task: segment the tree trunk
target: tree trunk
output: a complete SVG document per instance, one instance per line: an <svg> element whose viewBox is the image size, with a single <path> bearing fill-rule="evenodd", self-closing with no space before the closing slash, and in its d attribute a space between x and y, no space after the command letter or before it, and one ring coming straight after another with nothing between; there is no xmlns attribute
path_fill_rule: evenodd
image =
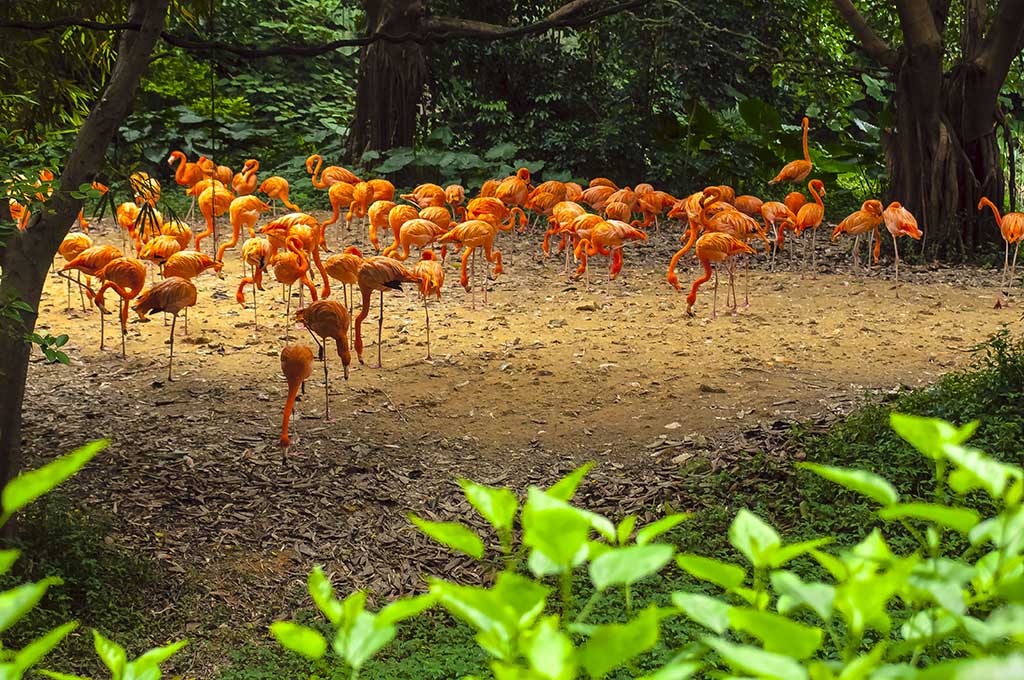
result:
<svg viewBox="0 0 1024 680"><path fill-rule="evenodd" d="M355 111L347 145L350 163L358 163L365 151L414 146L417 118L427 76L427 50L422 44L414 42L396 43L388 41L377 41L361 49ZM380 32L397 35L418 31L426 14L425 0L364 0L368 35Z"/></svg>
<svg viewBox="0 0 1024 680"><path fill-rule="evenodd" d="M108 145L129 111L130 104L165 21L169 0L132 0L127 21L140 23L141 30L124 32L121 37L116 62L104 92L81 127L60 176L60 184L50 199L35 211L27 228L10 238L0 260L4 272L0 283L0 300L21 299L37 311L49 267L58 247L74 221L82 202L71 195L79 186L92 180L102 164ZM21 324L4 320L0 325L0 375L4 388L0 393L0 487L15 476L21 469L21 433L22 409L30 350L25 335L34 331L38 311L21 314Z"/></svg>

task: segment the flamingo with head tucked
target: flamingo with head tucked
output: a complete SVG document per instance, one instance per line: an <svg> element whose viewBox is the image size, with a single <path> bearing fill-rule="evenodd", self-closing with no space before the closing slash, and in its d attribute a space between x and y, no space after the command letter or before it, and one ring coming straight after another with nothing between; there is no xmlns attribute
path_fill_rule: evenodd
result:
<svg viewBox="0 0 1024 680"><path fill-rule="evenodd" d="M989 198L983 196L978 205L978 210L982 210L987 205L993 213L998 228L1005 243L1004 258L1004 268L1000 283L1000 290L1006 287L1007 273L1010 272L1009 283L1011 289L1015 275L1015 266L1020 242L1024 236L1024 213L1012 212L1002 216L999 210ZM1015 247L1012 267L1010 266L1009 253L1009 247L1012 243Z"/></svg>

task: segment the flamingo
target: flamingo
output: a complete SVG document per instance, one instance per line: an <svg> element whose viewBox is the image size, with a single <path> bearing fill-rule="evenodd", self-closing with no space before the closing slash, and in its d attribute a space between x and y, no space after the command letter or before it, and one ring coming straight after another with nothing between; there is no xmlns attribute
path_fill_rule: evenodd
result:
<svg viewBox="0 0 1024 680"><path fill-rule="evenodd" d="M233 247L237 244L242 226L248 229L250 237L255 237L254 226L263 212L270 210L270 206L254 195L240 195L232 200L229 207L229 215L232 228L232 234L231 239L220 246L215 259L222 262L225 250Z"/></svg>
<svg viewBox="0 0 1024 680"><path fill-rule="evenodd" d="M446 197L445 190L438 185L429 183L416 186L412 193L399 195L401 199L414 203L420 209L433 206L445 206L447 201Z"/></svg>
<svg viewBox="0 0 1024 680"><path fill-rule="evenodd" d="M331 219L324 222L322 226L326 229L327 226L335 223L338 221L342 208L350 208L354 195L354 185L343 182L337 182L329 187L328 192L329 199L333 212ZM346 230L348 219L346 216Z"/></svg>
<svg viewBox="0 0 1024 680"><path fill-rule="evenodd" d="M812 253L812 271L816 271L816 255L815 242L817 229L821 225L824 215L824 206L822 198L826 193L824 183L820 180L816 179L809 182L808 188L815 202L806 204L799 209L795 226L795 232L798 237L807 228L812 229L811 249ZM806 255L804 259L806 265Z"/></svg>
<svg viewBox="0 0 1024 680"><path fill-rule="evenodd" d="M296 318L311 333L319 348L319 354L323 362L325 385L325 407L324 418L329 420L329 392L328 363L325 350L326 338L335 338L338 355L342 359L345 380L349 379L350 354L348 344L348 330L351 323L348 310L342 304L332 300L319 300L296 312ZM323 341L318 340L318 335Z"/></svg>
<svg viewBox="0 0 1024 680"><path fill-rule="evenodd" d="M69 262L73 260L82 252L93 245L92 239L88 235L81 233L72 233L65 236L58 248L58 252L65 261ZM71 311L71 279L67 280L67 306L66 311ZM81 287L79 285L80 296L80 300L83 310L85 309L84 298ZM81 272L77 272L79 277Z"/></svg>
<svg viewBox="0 0 1024 680"><path fill-rule="evenodd" d="M639 222L634 222L633 225L642 228L647 228L653 220L657 232L660 232L659 216L663 214L676 204L678 201L675 197L663 191L657 190L652 190L638 195L639 196L638 203L639 212L643 215L643 220Z"/></svg>
<svg viewBox="0 0 1024 680"><path fill-rule="evenodd" d="M377 234L378 230L385 230L389 228L389 212L397 206L392 200L377 200L372 203L367 211L370 224L369 227L369 238L376 251L380 252L380 245Z"/></svg>
<svg viewBox="0 0 1024 680"><path fill-rule="evenodd" d="M755 196L749 195L742 195L735 198L733 202L734 207L739 211L747 215L756 219L761 216L761 209L763 205L763 201Z"/></svg>
<svg viewBox="0 0 1024 680"><path fill-rule="evenodd" d="M211 268L220 278L224 278L220 273L224 266L223 262L214 259L204 253L192 250L184 250L174 253L165 260L162 270L163 278L179 277L191 280Z"/></svg>
<svg viewBox="0 0 1024 680"><path fill-rule="evenodd" d="M73 281L67 271L76 270L87 277L94 276L111 261L124 256L121 250L114 246L108 245L90 246L83 250L79 254L69 261L58 271L58 275L64 277L69 281ZM75 281L85 292L91 302L94 296L87 278L85 282Z"/></svg>
<svg viewBox="0 0 1024 680"><path fill-rule="evenodd" d="M159 201L161 194L161 186L158 180L149 176L147 172L135 172L129 176L129 185L132 190L135 203L140 204L146 203L152 207ZM94 188L101 190L102 185L94 186L99 183L93 182Z"/></svg>
<svg viewBox="0 0 1024 680"><path fill-rule="evenodd" d="M193 235L191 228L181 220L176 219L172 219L163 223L161 227L161 235L170 236L176 239L183 249L187 248L192 239Z"/></svg>
<svg viewBox="0 0 1024 680"><path fill-rule="evenodd" d="M503 180L496 189L494 196L510 207L523 206L528 198L529 191L530 173L528 169L520 167L516 174Z"/></svg>
<svg viewBox="0 0 1024 680"><path fill-rule="evenodd" d="M406 260L409 256L411 247L416 246L422 249L436 240L448 231L444 228L427 219L417 218L402 224L398 237L389 247L384 250L383 255L401 261Z"/></svg>
<svg viewBox="0 0 1024 680"><path fill-rule="evenodd" d="M235 194L239 197L252 194L256 190L258 181L256 174L260 165L258 160L254 159L249 159L244 162L242 171L234 176L231 180L231 187Z"/></svg>
<svg viewBox="0 0 1024 680"><path fill-rule="evenodd" d="M804 157L802 160L797 160L789 162L768 184L773 184L782 182L801 183L805 180L812 170L812 164L809 153L808 138L809 119L805 116L802 120L802 126L803 130L802 141Z"/></svg>
<svg viewBox="0 0 1024 680"><path fill-rule="evenodd" d="M358 284L358 271L364 260L361 252L356 246L349 246L342 253L333 255L327 258L323 263L324 268L328 276L340 282L343 290L345 303L348 308L350 320L353 312L354 298L353 286ZM329 293L329 289L326 295L320 295L325 299Z"/></svg>
<svg viewBox="0 0 1024 680"><path fill-rule="evenodd" d="M396 205L388 212L388 224L391 229L393 238L391 246L395 246L398 242L402 225L409 221L419 218L419 210L415 207L408 205Z"/></svg>
<svg viewBox="0 0 1024 680"><path fill-rule="evenodd" d="M219 189L217 185L211 185L200 194L198 200L199 208L206 221L207 230L195 236L195 249L199 251L201 241L212 234L215 249L217 245L216 218L229 211L234 195L222 185Z"/></svg>
<svg viewBox="0 0 1024 680"><path fill-rule="evenodd" d="M460 224L438 238L437 242L444 244L451 242L459 242L465 249L461 258L462 265L460 283L468 293L472 290L467 272L467 263L478 247L482 247L486 260L495 264L493 274L495 278L503 272L501 251L493 248L494 239L499 229L491 223L483 220L470 220ZM484 290L484 301L486 305L487 290L485 285ZM471 301L475 309L475 294Z"/></svg>
<svg viewBox="0 0 1024 680"><path fill-rule="evenodd" d="M452 218L455 219L460 215L464 216L465 212L463 205L466 199L466 193L464 187L458 184L453 184L445 187L445 192L446 202L451 209L452 213Z"/></svg>
<svg viewBox="0 0 1024 680"><path fill-rule="evenodd" d="M245 303L244 289L246 285L253 284L253 296L254 330L258 330L256 290L263 290L262 277L271 256L272 249L268 240L260 237L253 237L248 239L243 243L241 255L243 263L243 271L246 264L252 268L252 275L243 277L236 292L236 301L244 307Z"/></svg>
<svg viewBox="0 0 1024 680"><path fill-rule="evenodd" d="M168 165L174 166L175 162L178 163L175 173L175 180L178 185L188 188L192 188L195 184L204 178L204 174L202 168L196 163L187 161L185 154L181 151L176 150L171 153L167 161ZM186 219L190 219L194 213L196 196L194 194Z"/></svg>
<svg viewBox="0 0 1024 680"><path fill-rule="evenodd" d="M900 260L898 250L897 237L906 235L916 240L920 240L922 235L915 217L898 202L893 202L883 211L882 216L886 227L893 239L895 255L895 270L896 296L899 297L899 264Z"/></svg>
<svg viewBox="0 0 1024 680"><path fill-rule="evenodd" d="M883 223L883 206L881 202L872 198L864 202L861 208L844 218L834 229L832 235L832 241L837 240L841 234L846 233L855 237L852 253L854 270L860 267L858 254L860 237L864 234L874 234L877 242L878 227ZM869 241L869 268L871 254ZM875 255L877 263L877 250Z"/></svg>
<svg viewBox="0 0 1024 680"><path fill-rule="evenodd" d="M587 255L610 254L611 258L609 280L615 280L622 267L622 249L625 243L641 240L646 242L647 234L623 221L615 220L606 220L593 226L589 238L583 238L577 244L574 251L574 255L581 260L580 265L573 278L578 279L587 271Z"/></svg>
<svg viewBox="0 0 1024 680"><path fill-rule="evenodd" d="M744 242L728 234L720 232L710 232L702 235L696 242L695 253L704 269L704 275L695 280L686 298L687 308L686 312L689 316L693 316L692 309L696 301L697 291L700 286L711 278L712 273L711 262L723 262L741 253L753 254L754 250ZM712 320L717 317L717 302L718 268L716 264L715 271ZM728 268L730 278L730 288L734 287L732 270ZM678 283L672 280L672 271L668 279L678 288Z"/></svg>
<svg viewBox="0 0 1024 680"><path fill-rule="evenodd" d="M414 267L413 272L419 281L419 292L423 301L426 318L426 330L427 360L431 359L430 346L430 333L428 299L431 295L436 295L437 299L441 300L441 290L444 280L444 267L437 259L433 251L428 249L421 252L421 259Z"/></svg>
<svg viewBox="0 0 1024 680"><path fill-rule="evenodd" d="M290 304L292 287L298 282L309 289L312 301L317 301L317 292L308 275L309 269L309 264L302 247L302 241L293 235L286 238L286 252L277 254L270 262L277 280L288 287L285 330L287 339L289 331L290 317Z"/></svg>
<svg viewBox="0 0 1024 680"><path fill-rule="evenodd" d="M549 238L553 235L561 233L562 248L564 249L566 236L563 230L574 219L580 215L586 214L585 209L577 203L572 201L563 201L554 205L548 218L549 228L545 233L542 243L542 250L546 256L550 256Z"/></svg>
<svg viewBox="0 0 1024 680"><path fill-rule="evenodd" d="M788 193L783 202L795 215L799 210L807 201L805 195L798 191L794 191Z"/></svg>
<svg viewBox="0 0 1024 680"><path fill-rule="evenodd" d="M283 413L282 427L279 442L282 452L282 459L286 460L288 447L290 447L289 422L299 390L312 373L313 352L306 345L295 343L285 345L281 351L280 358L282 371L288 383L288 393Z"/></svg>
<svg viewBox="0 0 1024 680"><path fill-rule="evenodd" d="M1001 289L1006 287L1008 269L1010 273L1009 282L1011 289L1015 275L1015 266L1020 243L1024 235L1024 213L1014 212L1001 215L999 210L990 199L984 197L979 201L978 208L979 212L986 205L992 210L996 223L1005 242L1004 259L1004 268L1000 283ZM1011 244L1015 244L1012 268L1009 259L1009 247Z"/></svg>
<svg viewBox="0 0 1024 680"><path fill-rule="evenodd" d="M179 240L176 236L168 235L160 235L146 243L139 252L140 259L152 262L157 265L162 272L164 264L174 254L183 249Z"/></svg>
<svg viewBox="0 0 1024 680"><path fill-rule="evenodd" d="M373 291L380 291L380 315L378 323L378 367L382 367L382 332L384 316L384 290L402 290L401 286L402 282L417 282L414 274L400 263L388 257L375 256L365 260L358 272L358 283L362 298L361 310L355 321L355 347L360 363L364 363L362 354L363 348L361 329L362 322L368 316L371 295Z"/></svg>
<svg viewBox="0 0 1024 680"><path fill-rule="evenodd" d="M120 314L122 359L126 357L125 340L127 333L127 321L129 306L129 301L139 295L146 281L146 267L140 260L125 257L121 257L110 260L95 276L102 284L95 294L94 302L100 311L101 327L100 351L104 350L104 317L108 312L105 307L104 294L106 290L113 289L122 299Z"/></svg>
<svg viewBox="0 0 1024 680"><path fill-rule="evenodd" d="M277 216L277 205L276 201L280 200L286 207L295 212L301 212L300 208L289 200L289 184L285 178L278 176L273 176L264 180L259 186L259 191L265 194L271 199L273 206L273 215Z"/></svg>
<svg viewBox="0 0 1024 680"><path fill-rule="evenodd" d="M196 304L197 298L197 290L191 281L178 277L173 277L165 279L146 290L139 297L138 301L132 308L139 316L140 320L146 320L146 315L153 311L169 313L173 315L170 332L170 342L168 370L168 382L172 381L173 350L176 321L180 311Z"/></svg>
<svg viewBox="0 0 1024 680"><path fill-rule="evenodd" d="M760 213L764 222L765 231L772 229L773 236L771 244L771 271L774 272L776 251L778 245L777 241L782 235L786 228L793 229L796 221L796 215L783 203L771 201L762 204Z"/></svg>
<svg viewBox="0 0 1024 680"><path fill-rule="evenodd" d="M312 185L316 188L328 188L338 183L356 184L361 180L348 170L338 166L328 166L322 169L323 161L321 155L315 154L308 157L305 162L307 173L311 175ZM314 169L314 161L316 165Z"/></svg>
<svg viewBox="0 0 1024 680"><path fill-rule="evenodd" d="M580 200L596 211L602 211L609 201L609 197L618 190L614 187L603 185L593 185L582 192Z"/></svg>

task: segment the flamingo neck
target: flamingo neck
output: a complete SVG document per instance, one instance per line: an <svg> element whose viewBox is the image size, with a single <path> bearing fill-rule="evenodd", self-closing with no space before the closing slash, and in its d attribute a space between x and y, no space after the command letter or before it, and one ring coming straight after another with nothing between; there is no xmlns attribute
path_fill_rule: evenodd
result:
<svg viewBox="0 0 1024 680"><path fill-rule="evenodd" d="M804 160L809 163L811 162L809 154L808 139L808 130L809 126L806 117L803 122L803 136L802 141L804 157Z"/></svg>
<svg viewBox="0 0 1024 680"><path fill-rule="evenodd" d="M820 196L814 188L815 186L813 182L808 185L809 191L817 204L820 206L824 207L823 201Z"/></svg>

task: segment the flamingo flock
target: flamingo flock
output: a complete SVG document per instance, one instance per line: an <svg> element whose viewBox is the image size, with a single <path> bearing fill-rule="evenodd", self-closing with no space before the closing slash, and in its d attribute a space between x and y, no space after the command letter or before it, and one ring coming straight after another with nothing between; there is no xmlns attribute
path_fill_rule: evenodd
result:
<svg viewBox="0 0 1024 680"><path fill-rule="evenodd" d="M291 201L289 180L279 176L259 177L260 161L248 158L238 174L204 156L193 162L181 151L172 152L167 161L191 205L185 219L165 218L157 208L161 185L144 172L130 176L133 199L116 207L116 221L122 233L122 247L92 244L84 217L79 217L81 232L68 233L58 252L64 263L58 274L67 280L67 307L71 309L71 288L78 285L83 309L86 298L100 310L101 351L104 345L105 292L118 294L123 357L129 307L144 321L152 311L171 314L167 379L171 381L177 316L191 307L199 300L193 279L207 272L223 278L224 259L230 252L243 264L234 299L240 307L253 309L252 326L258 332L257 306L267 273L281 283L285 301L285 345L279 358L289 386L279 442L287 453L290 419L298 393L317 359L323 362L325 390L324 417L329 417L328 355L324 343L333 338L347 381L353 348L360 364L364 363L362 326L378 293L377 367L382 366L385 295L411 284L424 304L427 358L431 357L429 300L441 300L449 246L459 251L459 281L475 308L478 289L487 305L488 283L506 272L499 240L543 233L539 248L544 257L564 256L563 274L588 285L593 257L607 257L608 279L615 280L624 268L626 247L639 247L673 220L682 221L681 247L669 260L666 277L673 289L684 291L676 270L690 249L701 270L685 294L685 312L693 317L699 289L714 278L710 318L716 318L719 267L728 274L727 309L735 314L739 309L735 284L737 263L762 254L770 257L772 271L788 235L807 244L804 232L810 230L812 271L817 271L813 244L825 217L827 190L821 179L810 179L814 169L808 146L809 119L802 119L803 158L788 163L768 184L785 183L806 187L811 200L795 189L781 201L764 201L752 195L738 195L731 186L710 186L680 199L649 184L621 187L606 177L593 178L588 185L550 180L534 185L529 169L521 168L512 176L485 181L478 195L469 199L463 186L425 183L397 196L394 184L384 179L364 180L341 166L325 166L321 155L307 157L305 166L313 187L326 191L332 214L322 222ZM835 225L831 240L853 236L853 266L858 269L860 236L868 236L869 260L878 261L882 224L894 242L897 293L899 297L899 237L922 238L916 219L896 201L886 207L873 198ZM1018 246L1024 234L1024 214L1003 214L986 198L978 206L992 209L1006 243L1003 282L1013 280ZM308 330L319 352L291 340L289 331L296 322ZM11 216L23 227L32 208L11 200ZM366 254L349 242L356 232L363 233L377 254ZM52 172L41 172L37 200L45 201ZM205 229L196 233L190 223L197 206ZM342 288L342 302L330 299L332 280ZM299 303L291 310L292 290L298 284ZM216 222L226 214L230 232ZM359 287L360 309L356 311L355 287ZM748 283L744 306L750 306Z"/></svg>

